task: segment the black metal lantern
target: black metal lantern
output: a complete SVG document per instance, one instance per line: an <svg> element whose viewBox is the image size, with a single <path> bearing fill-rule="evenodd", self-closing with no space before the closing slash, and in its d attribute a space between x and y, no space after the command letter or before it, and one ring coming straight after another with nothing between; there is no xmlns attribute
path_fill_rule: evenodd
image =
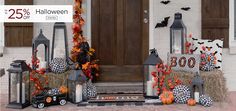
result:
<svg viewBox="0 0 236 111"><path fill-rule="evenodd" d="M83 91L82 93L83 88L82 87L84 82L85 84L86 80L87 79L82 70L72 70L72 71L68 78L68 84L67 82L69 91L68 96L68 100L73 103L78 103L82 101L83 100L82 96L83 98Z"/></svg>
<svg viewBox="0 0 236 111"><path fill-rule="evenodd" d="M190 88L191 90L191 98L193 98L197 101L195 102L199 102L199 96L204 94L204 85L203 87L204 82L200 76L198 72L194 75L194 76L193 80L192 80Z"/></svg>
<svg viewBox="0 0 236 111"><path fill-rule="evenodd" d="M22 109L30 105L30 83L31 82L27 81L27 77L29 79L30 76L28 67L24 60L15 60L17 61L12 61L14 62L10 64L10 68L7 70L9 73L9 99L9 104L7 106L8 108L21 109Z"/></svg>
<svg viewBox="0 0 236 111"><path fill-rule="evenodd" d="M36 51L38 46L41 44L43 44L45 47L45 54L44 58L45 56L45 60L47 63L46 70L48 68L49 64L49 54L50 42L43 34L42 29L40 29L40 34L37 36L39 37L33 38L32 51L32 57L36 58L37 56L37 51ZM36 66L33 65L32 68L35 69L36 69Z"/></svg>
<svg viewBox="0 0 236 111"><path fill-rule="evenodd" d="M179 53L184 54L185 52L185 47L186 37L187 31L186 27L183 22L182 19L182 14L180 13L175 13L175 18L173 23L170 28L170 53Z"/></svg>
<svg viewBox="0 0 236 111"><path fill-rule="evenodd" d="M143 65L144 65L144 69L143 84L143 93L145 98L156 99L160 98L159 97L159 95L157 95L155 91L157 90L153 90L152 85L153 81L152 80L151 73L153 68L154 69L156 65L162 63L162 61L159 57L156 51L156 49L151 49L150 52L151 52L147 59L145 61Z"/></svg>
<svg viewBox="0 0 236 111"><path fill-rule="evenodd" d="M68 60L69 56L68 47L67 32L66 24L63 22L57 22L54 24L53 31L52 45L51 60L53 60L54 56L54 49L55 39L56 35L55 37L56 33L55 35L56 32L56 29L63 29L64 31L64 38L65 52L65 57L67 64L69 61Z"/></svg>

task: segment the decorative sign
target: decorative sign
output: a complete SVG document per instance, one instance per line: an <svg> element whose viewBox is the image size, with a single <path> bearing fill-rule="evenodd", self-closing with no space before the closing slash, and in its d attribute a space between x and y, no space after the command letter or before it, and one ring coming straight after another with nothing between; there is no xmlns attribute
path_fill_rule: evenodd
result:
<svg viewBox="0 0 236 111"><path fill-rule="evenodd" d="M71 5L1 5L0 8L0 22L54 22L73 22L73 6Z"/></svg>
<svg viewBox="0 0 236 111"><path fill-rule="evenodd" d="M200 56L201 55L195 54L191 55L187 54L169 54L168 52L168 65L171 65L172 69L172 70L183 71L192 72L196 73L194 72L199 72Z"/></svg>

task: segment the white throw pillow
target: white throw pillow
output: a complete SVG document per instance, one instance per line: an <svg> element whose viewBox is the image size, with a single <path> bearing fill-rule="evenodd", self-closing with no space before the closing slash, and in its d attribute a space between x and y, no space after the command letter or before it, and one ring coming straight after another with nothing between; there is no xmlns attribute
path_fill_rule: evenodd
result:
<svg viewBox="0 0 236 111"><path fill-rule="evenodd" d="M192 45L192 50L193 54L197 54L208 53L206 54L214 53L214 54L216 58L216 62L215 66L216 64L215 68L221 70L222 70L222 55L223 41L218 39L214 40L200 39L198 39L192 38L193 42L192 40L193 44ZM203 47L205 47L205 51L204 49Z"/></svg>

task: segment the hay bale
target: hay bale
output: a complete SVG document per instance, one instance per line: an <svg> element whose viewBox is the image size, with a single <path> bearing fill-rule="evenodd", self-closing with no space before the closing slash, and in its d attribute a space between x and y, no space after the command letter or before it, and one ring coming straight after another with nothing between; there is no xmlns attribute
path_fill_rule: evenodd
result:
<svg viewBox="0 0 236 111"><path fill-rule="evenodd" d="M205 71L200 72L200 75L204 81L204 90L205 94L208 94L214 101L219 102L227 101L227 92L228 90L226 86L226 80L222 71L216 70L215 70L208 72L203 72ZM188 72L178 71L174 71L169 75L172 77L178 76L178 78L182 81L184 85L190 85L190 81L193 79L194 75L194 74Z"/></svg>
<svg viewBox="0 0 236 111"><path fill-rule="evenodd" d="M56 74L51 72L46 74L48 78L48 83L49 81L48 87L53 88L58 88L63 85L66 86L67 86L67 79L71 71L68 71L60 74Z"/></svg>

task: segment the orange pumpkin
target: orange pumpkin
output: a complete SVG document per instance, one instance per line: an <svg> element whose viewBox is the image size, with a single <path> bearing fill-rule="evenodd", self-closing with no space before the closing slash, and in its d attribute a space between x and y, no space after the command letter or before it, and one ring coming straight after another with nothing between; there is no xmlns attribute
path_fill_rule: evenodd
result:
<svg viewBox="0 0 236 111"><path fill-rule="evenodd" d="M187 103L189 106L195 106L196 105L196 101L195 100L191 98L191 99L188 100Z"/></svg>
<svg viewBox="0 0 236 111"><path fill-rule="evenodd" d="M160 94L160 98L163 104L170 104L174 101L174 97L173 92L169 91L163 91L161 95Z"/></svg>
<svg viewBox="0 0 236 111"><path fill-rule="evenodd" d="M65 86L61 86L59 89L59 91L63 94L64 94L68 92L68 88Z"/></svg>

